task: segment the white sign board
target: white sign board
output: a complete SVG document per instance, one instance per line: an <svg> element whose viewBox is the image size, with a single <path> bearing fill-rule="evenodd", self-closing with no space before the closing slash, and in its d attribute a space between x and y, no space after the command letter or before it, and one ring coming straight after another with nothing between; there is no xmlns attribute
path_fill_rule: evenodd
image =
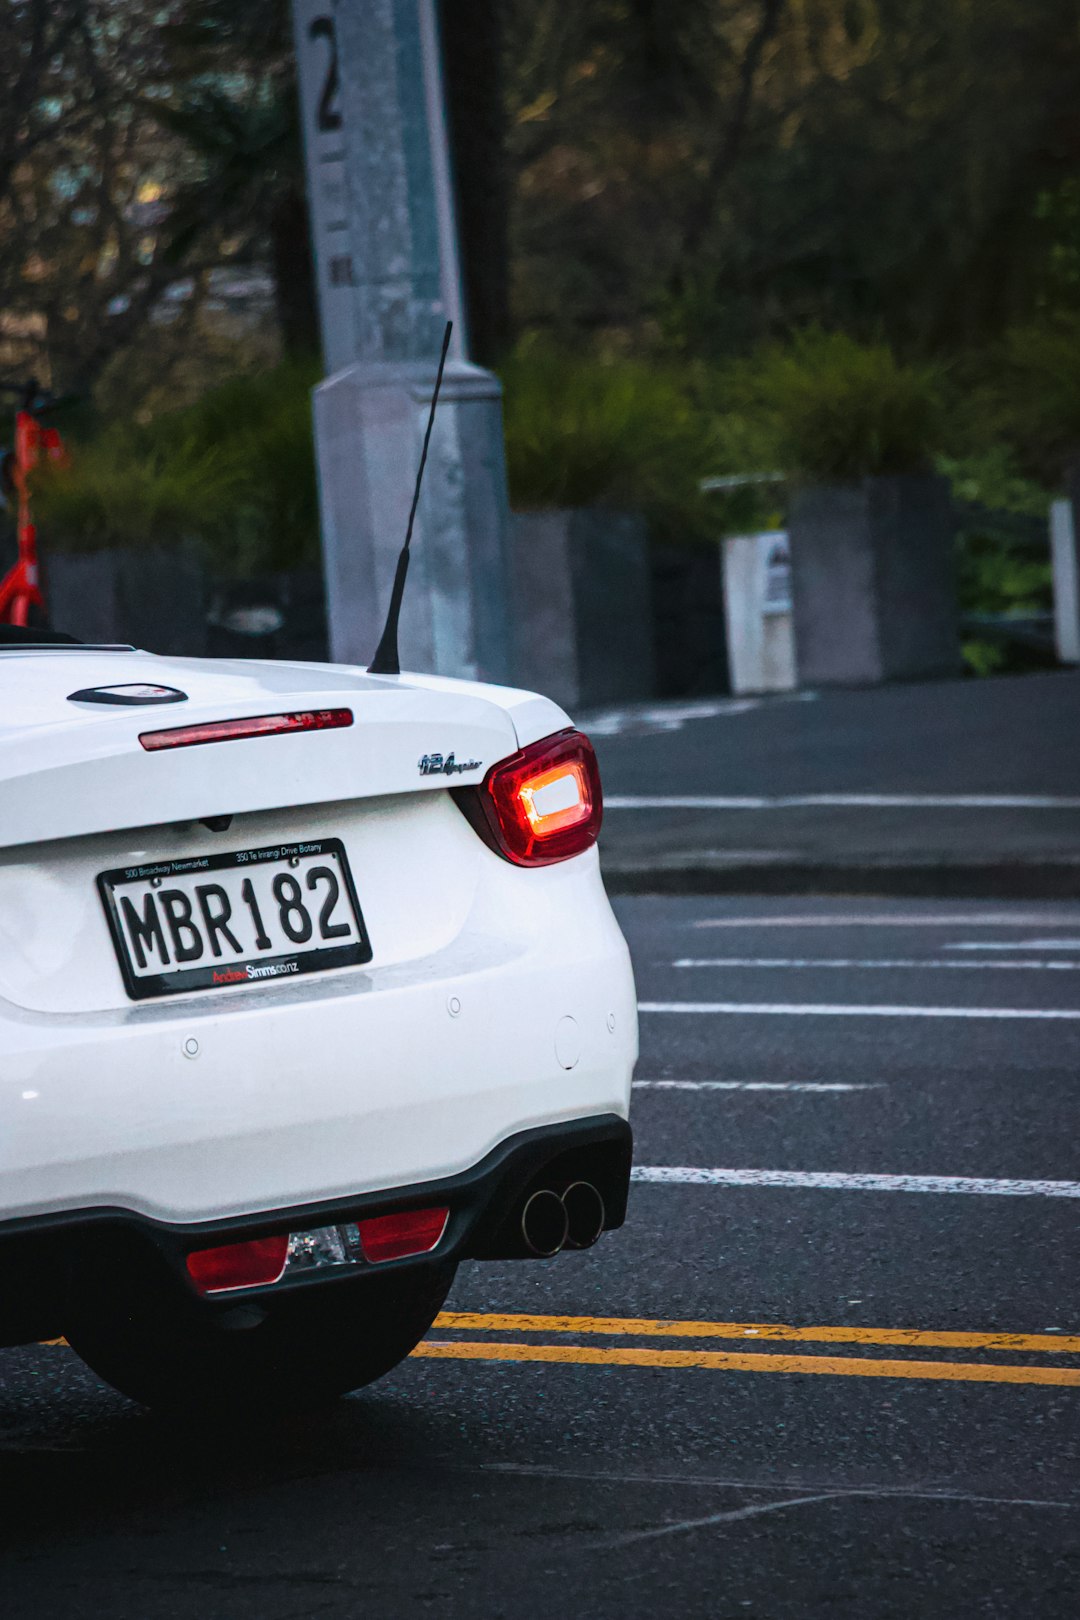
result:
<svg viewBox="0 0 1080 1620"><path fill-rule="evenodd" d="M729 666L733 691L737 693L791 690L796 684L789 539L785 530L726 538L723 543L724 595Z"/></svg>
<svg viewBox="0 0 1080 1620"><path fill-rule="evenodd" d="M791 613L792 609L791 580L791 563L788 536L784 530L761 533L756 536L760 582L761 613L766 616Z"/></svg>

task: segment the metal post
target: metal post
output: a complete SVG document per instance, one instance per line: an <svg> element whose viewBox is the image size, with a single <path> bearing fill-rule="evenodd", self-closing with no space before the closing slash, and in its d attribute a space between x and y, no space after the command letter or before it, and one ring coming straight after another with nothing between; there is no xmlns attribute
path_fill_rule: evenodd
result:
<svg viewBox="0 0 1080 1620"><path fill-rule="evenodd" d="M336 661L365 664L374 652L401 541L445 322L452 317L455 329L416 529L401 641L404 666L449 675L504 680L510 676L506 542L508 518L499 381L465 360L465 328L434 0L294 0L294 22L325 360L331 375L316 389L314 406L331 654Z"/></svg>

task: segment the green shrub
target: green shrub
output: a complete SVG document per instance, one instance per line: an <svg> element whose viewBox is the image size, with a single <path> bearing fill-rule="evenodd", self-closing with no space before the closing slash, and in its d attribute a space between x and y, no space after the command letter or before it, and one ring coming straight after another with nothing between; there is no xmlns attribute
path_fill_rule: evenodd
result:
<svg viewBox="0 0 1080 1620"><path fill-rule="evenodd" d="M1069 463L1080 458L1080 313L1068 313L1011 329L989 361L987 380L979 391L983 434L1007 441L1017 453L1026 471L1051 484L1057 484Z"/></svg>
<svg viewBox="0 0 1080 1620"><path fill-rule="evenodd" d="M317 362L288 361L268 372L238 377L209 392L186 411L160 416L151 427L155 435L169 430L176 419L208 454L221 449L236 478L238 495L224 533L221 523L206 534L209 542L222 552L222 560L237 572L283 568L317 559L319 546L318 496L309 393L321 374Z"/></svg>
<svg viewBox="0 0 1080 1620"><path fill-rule="evenodd" d="M150 545L197 538L217 571L242 573L283 568L316 558L318 551L317 487L310 415L310 388L319 375L316 364L293 361L264 372L232 379L188 407L159 415L146 425L116 427L74 444L70 467L48 469L39 481L42 521L48 543L70 549Z"/></svg>
<svg viewBox="0 0 1080 1620"><path fill-rule="evenodd" d="M688 373L653 366L641 360L575 355L526 340L503 367L506 446L511 505L522 508L604 505L642 511L649 519L655 535L687 540L716 532L715 510L699 489L700 479L717 470L714 428L691 390Z"/></svg>
<svg viewBox="0 0 1080 1620"><path fill-rule="evenodd" d="M886 346L861 344L844 334L810 329L784 345L775 344L729 369L726 382L732 403L757 419L762 442L772 443L779 465L792 476L819 482L853 482L872 475L918 473L929 469L933 453L940 448L945 419L943 379L932 367L901 364Z"/></svg>
<svg viewBox="0 0 1080 1620"><path fill-rule="evenodd" d="M1052 573L1046 543L1050 491L1022 474L1012 451L998 444L960 458L938 457L938 469L949 478L957 505L956 564L958 602L962 615L1024 619L1050 614L1053 603ZM1032 649L1000 639L974 637L962 642L963 657L973 673L980 675L1045 667L1048 659Z"/></svg>
<svg viewBox="0 0 1080 1620"><path fill-rule="evenodd" d="M234 509L241 492L234 467L221 452L180 436L173 443L136 443L130 431L116 427L72 447L72 459L67 467L43 466L35 476L35 494L46 544L59 549L93 550L111 546L132 547L170 543L208 534L224 511Z"/></svg>
<svg viewBox="0 0 1080 1620"><path fill-rule="evenodd" d="M954 456L941 455L935 458L936 469L949 479L954 498L960 502L980 504L985 507L1026 517L1045 519L1051 495L1045 485L1025 475L1018 464L1015 453L1006 445L990 444L964 455Z"/></svg>

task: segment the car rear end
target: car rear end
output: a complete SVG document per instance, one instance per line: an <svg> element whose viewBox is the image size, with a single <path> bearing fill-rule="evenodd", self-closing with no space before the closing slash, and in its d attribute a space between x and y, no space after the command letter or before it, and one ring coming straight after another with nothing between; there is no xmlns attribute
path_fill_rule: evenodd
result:
<svg viewBox="0 0 1080 1620"><path fill-rule="evenodd" d="M85 1276L171 1288L193 1308L220 1309L474 1255L525 1254L586 1242L623 1219L629 1166L628 1098L637 1039L629 958L601 885L595 847L601 804L592 750L548 700L499 688L308 666L220 664L75 649L4 656L0 669L7 718L0 745L0 1276L8 1282L0 1327L8 1342L64 1329ZM522 1217L537 1192L554 1196L545 1220Z"/></svg>

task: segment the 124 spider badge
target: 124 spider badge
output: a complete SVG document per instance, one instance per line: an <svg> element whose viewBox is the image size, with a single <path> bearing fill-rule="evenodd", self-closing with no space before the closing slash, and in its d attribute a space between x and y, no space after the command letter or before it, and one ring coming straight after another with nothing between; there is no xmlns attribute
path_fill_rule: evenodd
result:
<svg viewBox="0 0 1080 1620"><path fill-rule="evenodd" d="M481 768L482 762L474 759L457 762L453 751L446 757L439 753L423 755L419 761L419 771L422 776L441 774L451 776Z"/></svg>

